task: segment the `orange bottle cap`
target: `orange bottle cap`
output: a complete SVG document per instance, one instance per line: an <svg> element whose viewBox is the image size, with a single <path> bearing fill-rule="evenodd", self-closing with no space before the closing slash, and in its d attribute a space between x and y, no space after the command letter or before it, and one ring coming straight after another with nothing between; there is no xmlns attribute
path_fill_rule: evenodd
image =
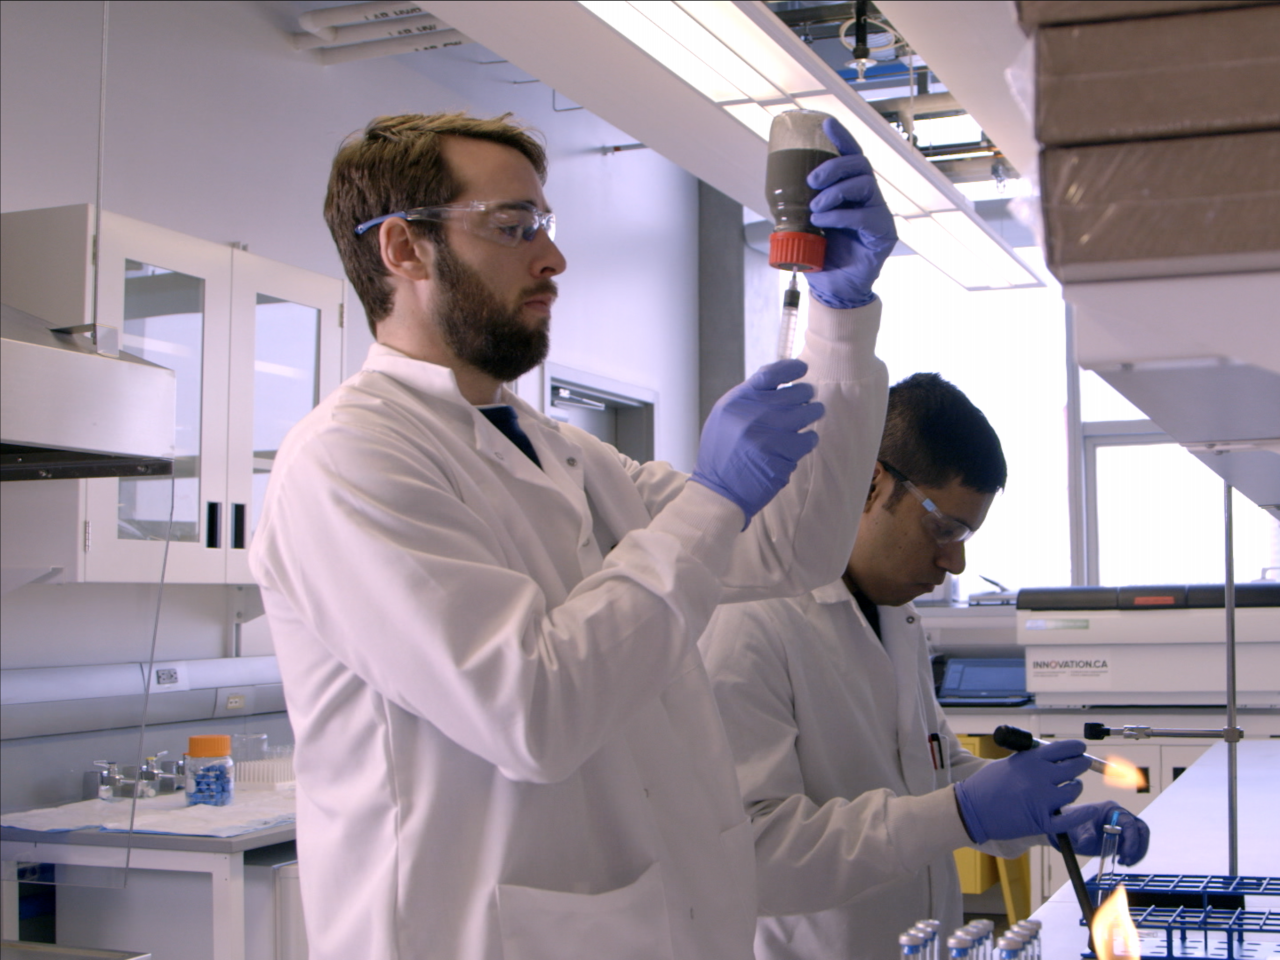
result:
<svg viewBox="0 0 1280 960"><path fill-rule="evenodd" d="M825 260L826 238L821 235L800 231L781 231L770 234L769 266L781 269L788 269L806 272L822 269Z"/></svg>
<svg viewBox="0 0 1280 960"><path fill-rule="evenodd" d="M188 755L194 757L208 757L229 756L231 752L231 736L225 735L194 735L189 738Z"/></svg>

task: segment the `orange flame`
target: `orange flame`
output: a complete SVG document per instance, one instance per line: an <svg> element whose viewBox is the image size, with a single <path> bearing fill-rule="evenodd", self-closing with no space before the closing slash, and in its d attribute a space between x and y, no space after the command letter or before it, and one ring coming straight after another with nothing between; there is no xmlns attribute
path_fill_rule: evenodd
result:
<svg viewBox="0 0 1280 960"><path fill-rule="evenodd" d="M1141 956L1141 946L1137 930L1130 915L1125 887L1120 883L1095 913L1091 928L1095 950L1099 960L1114 960L1119 957L1130 957L1137 958Z"/></svg>
<svg viewBox="0 0 1280 960"><path fill-rule="evenodd" d="M1107 768L1103 775L1104 781L1109 787L1143 790L1147 785L1147 780L1140 768L1126 758L1115 756L1108 756L1106 760Z"/></svg>

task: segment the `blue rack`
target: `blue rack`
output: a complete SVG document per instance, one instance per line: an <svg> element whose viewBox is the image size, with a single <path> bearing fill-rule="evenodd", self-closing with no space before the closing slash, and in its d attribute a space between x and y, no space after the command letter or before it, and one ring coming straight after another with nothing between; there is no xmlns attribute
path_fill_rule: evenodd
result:
<svg viewBox="0 0 1280 960"><path fill-rule="evenodd" d="M1245 934L1263 934L1280 939L1280 910L1238 909L1211 906L1211 900L1223 896L1280 897L1280 878L1200 875L1173 875L1110 874L1087 881L1086 886L1098 904L1122 882L1131 898L1140 895L1176 895L1188 901L1200 897L1200 905L1130 907L1131 916L1138 930L1164 930L1165 936L1163 957L1222 957L1228 960L1266 960L1280 955L1280 945L1275 942L1251 942L1245 940Z"/></svg>

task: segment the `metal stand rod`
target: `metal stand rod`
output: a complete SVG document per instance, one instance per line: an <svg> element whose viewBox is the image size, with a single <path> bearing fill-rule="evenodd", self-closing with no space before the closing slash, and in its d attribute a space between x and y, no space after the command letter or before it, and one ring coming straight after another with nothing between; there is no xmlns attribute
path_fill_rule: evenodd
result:
<svg viewBox="0 0 1280 960"><path fill-rule="evenodd" d="M1237 727L1235 625L1235 596L1233 530L1233 487L1228 481L1224 486L1225 572L1224 581L1224 605L1226 621L1226 669L1227 725L1232 731ZM1228 738L1227 743L1228 809L1228 871L1231 876L1238 876L1238 842L1237 743L1235 738Z"/></svg>

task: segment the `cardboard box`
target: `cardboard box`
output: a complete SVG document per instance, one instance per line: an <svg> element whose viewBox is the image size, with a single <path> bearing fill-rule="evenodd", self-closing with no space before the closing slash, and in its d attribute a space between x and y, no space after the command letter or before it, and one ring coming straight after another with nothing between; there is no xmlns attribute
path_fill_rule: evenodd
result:
<svg viewBox="0 0 1280 960"><path fill-rule="evenodd" d="M1185 15L1043 28L1036 33L1036 136L1044 147L1275 129L1280 126L1280 4Z"/></svg>
<svg viewBox="0 0 1280 960"><path fill-rule="evenodd" d="M1041 154L1041 178L1047 263L1055 276L1065 282L1280 270L1280 131L1045 149Z"/></svg>
<svg viewBox="0 0 1280 960"><path fill-rule="evenodd" d="M1078 23L1156 16L1269 4L1276 0L1017 0L1019 22L1028 34L1037 28L1048 25Z"/></svg>

